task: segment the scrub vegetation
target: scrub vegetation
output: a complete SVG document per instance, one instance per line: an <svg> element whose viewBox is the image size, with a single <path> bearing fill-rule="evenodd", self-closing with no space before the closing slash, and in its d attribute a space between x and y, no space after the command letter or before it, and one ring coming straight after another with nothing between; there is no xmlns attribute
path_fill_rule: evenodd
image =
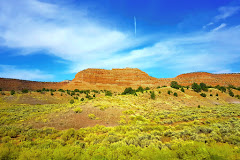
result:
<svg viewBox="0 0 240 160"><path fill-rule="evenodd" d="M176 82L172 82L170 87L144 88L139 86L137 89L127 88L122 93L118 93L105 90L60 90L45 89L34 91L27 90L15 91L1 91L0 98L0 159L18 159L22 160L33 159L45 160L46 159L55 159L59 160L64 159L102 160L129 159L145 160L188 159L207 159L223 160L227 159L236 160L240 158L240 112L239 87L229 86L228 87L218 86L214 87L195 83L190 87L186 86L181 86Z"/></svg>

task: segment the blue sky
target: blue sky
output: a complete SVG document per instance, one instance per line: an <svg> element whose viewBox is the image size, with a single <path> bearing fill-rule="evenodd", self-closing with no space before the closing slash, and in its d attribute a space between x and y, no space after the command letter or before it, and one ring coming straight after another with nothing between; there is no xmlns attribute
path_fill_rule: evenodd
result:
<svg viewBox="0 0 240 160"><path fill-rule="evenodd" d="M18 0L2 0L0 3L0 77L42 81L62 81L68 79L73 79L76 73L87 68L101 68L106 69L131 67L140 69L146 72L151 76L161 78L174 77L182 73L201 71L213 73L233 73L240 72L240 0L154 0L123 0L119 1L101 0ZM136 24L133 18L136 17Z"/></svg>

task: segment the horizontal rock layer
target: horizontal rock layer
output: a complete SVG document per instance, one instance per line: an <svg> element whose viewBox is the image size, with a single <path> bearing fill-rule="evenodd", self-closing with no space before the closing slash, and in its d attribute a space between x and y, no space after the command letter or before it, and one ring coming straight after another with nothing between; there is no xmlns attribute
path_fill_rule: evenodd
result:
<svg viewBox="0 0 240 160"><path fill-rule="evenodd" d="M123 90L127 87L131 87L136 88L139 86L146 87L155 87L164 85L169 86L172 81L177 81L181 85L185 86L190 85L195 82L200 83L202 82L213 86L220 85L227 86L229 85L240 86L240 74L214 74L203 72L198 72L192 73L182 74L174 78L160 78L160 79L149 76L148 74L138 69L134 68L126 68L124 69L114 69L110 70L100 69L87 69L79 72L72 81L56 82L41 82L29 81L13 79L0 78L0 87L4 90L20 90L23 88L25 88L33 90L45 88L54 89L79 89L83 90L90 89L90 90L94 89L98 90L102 89L117 91Z"/></svg>

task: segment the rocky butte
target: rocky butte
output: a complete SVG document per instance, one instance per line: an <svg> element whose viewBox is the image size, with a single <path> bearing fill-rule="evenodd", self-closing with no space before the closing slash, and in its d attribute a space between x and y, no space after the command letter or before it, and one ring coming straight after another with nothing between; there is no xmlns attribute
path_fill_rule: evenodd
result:
<svg viewBox="0 0 240 160"><path fill-rule="evenodd" d="M232 74L213 74L205 72L198 72L182 74L174 78L155 78L150 76L146 73L136 68L126 68L122 69L114 69L110 70L100 69L86 69L77 73L72 81L54 82L41 82L31 81L12 79L0 78L0 87L4 90L20 90L23 88L33 90L45 88L54 89L78 89L83 90L90 89L90 90L94 89L99 90L103 89L117 91L122 91L127 87L131 87L136 88L140 86L145 87L155 87L164 85L169 86L172 81L177 81L181 85L188 86L195 82L200 83L202 82L208 85L217 86L215 85L227 86L229 85L240 86L240 73Z"/></svg>

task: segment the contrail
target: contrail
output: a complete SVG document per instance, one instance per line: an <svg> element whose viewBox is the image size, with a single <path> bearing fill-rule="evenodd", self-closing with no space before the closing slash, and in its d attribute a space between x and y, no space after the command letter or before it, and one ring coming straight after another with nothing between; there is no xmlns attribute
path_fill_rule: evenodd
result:
<svg viewBox="0 0 240 160"><path fill-rule="evenodd" d="M136 35L136 24L137 26L136 21L136 17L134 15L134 21L135 33L135 37Z"/></svg>

